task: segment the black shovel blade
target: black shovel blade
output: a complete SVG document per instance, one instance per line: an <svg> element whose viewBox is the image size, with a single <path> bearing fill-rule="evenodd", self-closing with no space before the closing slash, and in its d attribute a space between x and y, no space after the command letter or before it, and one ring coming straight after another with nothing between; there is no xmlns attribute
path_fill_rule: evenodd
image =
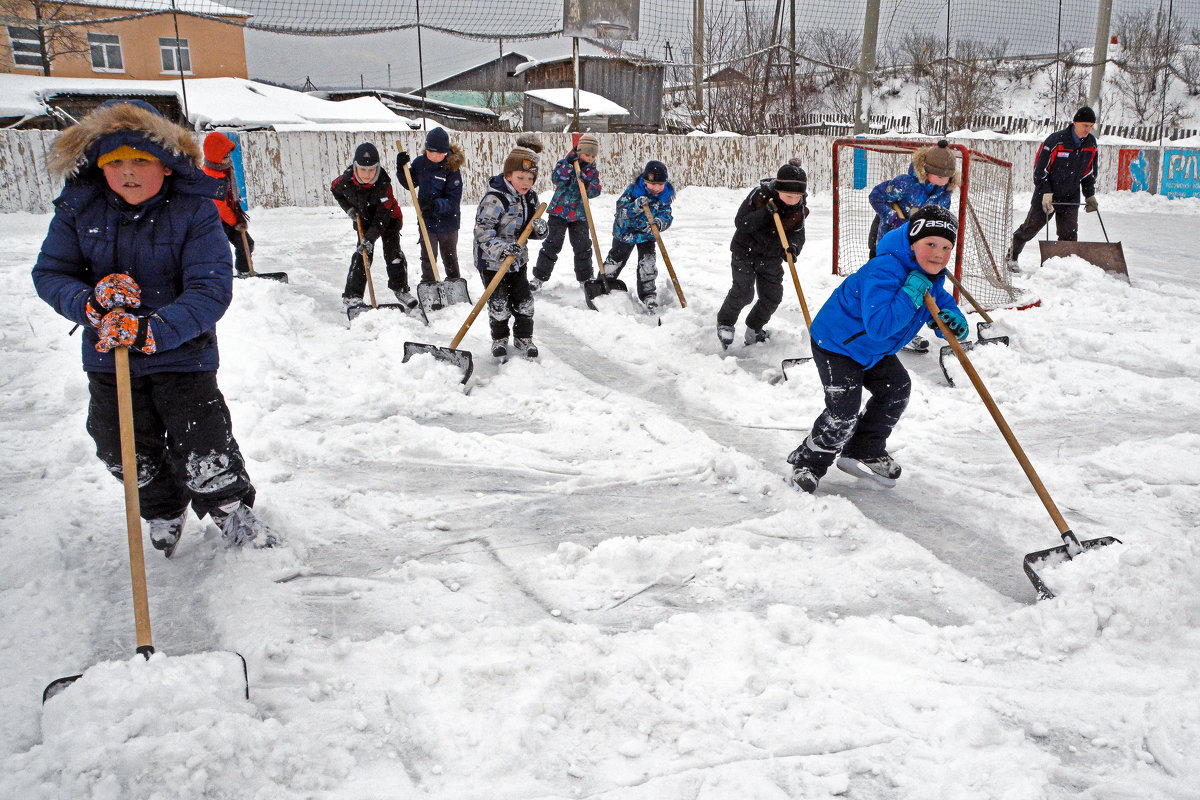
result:
<svg viewBox="0 0 1200 800"><path fill-rule="evenodd" d="M781 369L784 381L788 380L787 371L789 367L794 367L813 360L811 356L809 357L801 357L785 359L781 361Z"/></svg>
<svg viewBox="0 0 1200 800"><path fill-rule="evenodd" d="M433 281L421 281L416 288L416 293L418 302L423 311L427 313L441 309L445 304L443 300L439 282Z"/></svg>
<svg viewBox="0 0 1200 800"><path fill-rule="evenodd" d="M985 330L990 329L992 323L982 322L977 323L977 330L978 342L964 341L959 343L964 351L972 351L976 345L989 345L994 344L1010 346L1009 336L1002 336L988 337L984 335ZM942 346L939 353L939 364L944 377L948 385L953 388L956 384L952 378L947 367L947 362L957 362L957 357L954 353L953 347L947 344Z"/></svg>
<svg viewBox="0 0 1200 800"><path fill-rule="evenodd" d="M257 278L276 281L283 283L288 283L288 274L284 272L270 272L266 273L260 272L256 272L252 274L248 273L239 273L236 277L243 278Z"/></svg>
<svg viewBox="0 0 1200 800"><path fill-rule="evenodd" d="M352 321L366 311L379 310L387 310L398 311L407 315L412 315L420 319L428 327L429 322L424 310L418 305L411 308L398 303L386 303L373 306L366 303L360 303L346 308L348 319Z"/></svg>
<svg viewBox="0 0 1200 800"><path fill-rule="evenodd" d="M439 290L443 306L463 303L470 304L472 301L469 294L467 281L463 278L448 278L441 282Z"/></svg>
<svg viewBox="0 0 1200 800"><path fill-rule="evenodd" d="M1039 600L1050 599L1056 596L1038 574L1038 570L1059 564L1089 550L1121 542L1116 537L1107 536L1089 540L1079 541L1069 529L1063 535L1063 545L1027 554L1023 561L1023 569L1035 589Z"/></svg>
<svg viewBox="0 0 1200 800"><path fill-rule="evenodd" d="M56 679L47 685L43 692L42 703L44 704L50 699L58 695L83 676L81 673ZM249 701L248 671L246 659L237 651L227 651L239 660L243 686L242 695ZM150 648L139 648L139 652L147 659L154 649Z"/></svg>
<svg viewBox="0 0 1200 800"><path fill-rule="evenodd" d="M591 310L598 311L593 301L598 297L610 293L610 289L608 283L602 278L584 280L583 286L586 306Z"/></svg>
<svg viewBox="0 0 1200 800"><path fill-rule="evenodd" d="M466 384L473 372L473 357L471 351L414 342L404 342L404 354L401 363L406 363L415 355L428 354L440 361L452 364L465 370L461 383Z"/></svg>
<svg viewBox="0 0 1200 800"><path fill-rule="evenodd" d="M985 332L990 330L993 323L981 321L977 323L977 334L978 344L982 345L991 344L1001 344L1005 346L1010 346L1010 340L1007 335L997 336L986 336Z"/></svg>

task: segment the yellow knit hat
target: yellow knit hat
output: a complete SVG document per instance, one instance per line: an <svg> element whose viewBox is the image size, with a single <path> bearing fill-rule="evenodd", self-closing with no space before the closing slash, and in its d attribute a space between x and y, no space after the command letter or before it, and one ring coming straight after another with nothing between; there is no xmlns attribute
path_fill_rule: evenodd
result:
<svg viewBox="0 0 1200 800"><path fill-rule="evenodd" d="M123 145L100 156L97 161L97 167L102 168L111 161L122 160L141 159L159 161L157 157L150 153L140 150L135 149L127 145Z"/></svg>

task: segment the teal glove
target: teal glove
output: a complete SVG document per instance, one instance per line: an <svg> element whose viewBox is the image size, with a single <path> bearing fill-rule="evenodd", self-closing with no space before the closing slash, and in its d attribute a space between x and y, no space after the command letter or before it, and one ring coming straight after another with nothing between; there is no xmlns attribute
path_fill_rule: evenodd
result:
<svg viewBox="0 0 1200 800"><path fill-rule="evenodd" d="M909 298L915 309L923 306L923 296L932 288L932 280L921 271L917 270L909 273L901 287L901 291Z"/></svg>
<svg viewBox="0 0 1200 800"><path fill-rule="evenodd" d="M958 340L962 341L968 338L970 332L968 323L964 316L958 312L947 309L940 309L938 315L939 319L941 319ZM932 321L927 325L935 330L938 330L936 323Z"/></svg>

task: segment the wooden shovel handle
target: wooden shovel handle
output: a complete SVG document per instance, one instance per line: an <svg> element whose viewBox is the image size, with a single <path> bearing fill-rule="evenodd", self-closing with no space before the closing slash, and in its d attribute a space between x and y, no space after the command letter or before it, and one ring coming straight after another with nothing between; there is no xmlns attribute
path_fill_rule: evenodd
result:
<svg viewBox="0 0 1200 800"><path fill-rule="evenodd" d="M419 205L416 189L414 185L408 163L402 165L420 232L432 270L435 282L440 281L435 256Z"/></svg>
<svg viewBox="0 0 1200 800"><path fill-rule="evenodd" d="M594 250L597 263L599 276L603 277L605 273L603 259L601 255L597 236L590 208L590 204L585 187L579 174L578 161L572 163L577 187L580 193L587 223Z"/></svg>
<svg viewBox="0 0 1200 800"><path fill-rule="evenodd" d="M134 433L133 410L128 347L121 346L114 349L114 355L122 468L131 580L138 652L147 656L155 651L152 642L140 515L140 506L135 438Z"/></svg>
<svg viewBox="0 0 1200 800"><path fill-rule="evenodd" d="M253 277L255 273L249 244L245 230L239 230L246 257L249 275ZM239 188L234 170L230 168L230 180L235 202L240 205L240 193Z"/></svg>
<svg viewBox="0 0 1200 800"><path fill-rule="evenodd" d="M924 296L924 302L945 339L950 345L1011 449L1030 482L1058 529L1060 535L1069 533L1070 529L1006 421L956 337L938 315L940 310L928 291Z"/></svg>
<svg viewBox="0 0 1200 800"><path fill-rule="evenodd" d="M471 325L508 270L515 257L511 255L505 258L496 274L489 283L484 292L476 303L451 343L449 349L456 349L464 338ZM532 232L533 222L539 218L547 207L547 203L541 203L537 208L535 212L528 222L517 240L518 244L524 245Z"/></svg>
<svg viewBox="0 0 1200 800"><path fill-rule="evenodd" d="M360 253L362 260L372 308L378 307L373 286L373 281L371 273L371 257L368 250ZM361 247L365 240L362 223L361 216L357 215L355 217L359 244Z"/></svg>
<svg viewBox="0 0 1200 800"><path fill-rule="evenodd" d="M811 318L799 280L792 256L789 250L789 243L779 214L776 210L772 214L777 232L788 264L807 328L811 329Z"/></svg>
<svg viewBox="0 0 1200 800"><path fill-rule="evenodd" d="M659 230L654 222L654 218L647 206L643 206L643 211L646 217L647 221L656 241L679 299L681 308L686 308L687 304L679 282L670 260Z"/></svg>

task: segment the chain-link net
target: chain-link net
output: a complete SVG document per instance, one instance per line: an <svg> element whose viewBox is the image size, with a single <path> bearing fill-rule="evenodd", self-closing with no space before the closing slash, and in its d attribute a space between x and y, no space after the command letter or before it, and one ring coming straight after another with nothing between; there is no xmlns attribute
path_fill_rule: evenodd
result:
<svg viewBox="0 0 1200 800"><path fill-rule="evenodd" d="M959 162L962 183L951 204L951 210L958 218L960 247L955 251L954 273L967 291L985 310L1022 305L1026 302L1013 286L1005 257L1012 228L1012 164L960 145L951 145ZM870 258L870 235L876 214L868 199L871 190L881 183L908 172L914 150L931 143L902 140L841 139L834 142L833 155L833 258L835 273L846 276L861 267ZM970 307L962 297L963 308Z"/></svg>

